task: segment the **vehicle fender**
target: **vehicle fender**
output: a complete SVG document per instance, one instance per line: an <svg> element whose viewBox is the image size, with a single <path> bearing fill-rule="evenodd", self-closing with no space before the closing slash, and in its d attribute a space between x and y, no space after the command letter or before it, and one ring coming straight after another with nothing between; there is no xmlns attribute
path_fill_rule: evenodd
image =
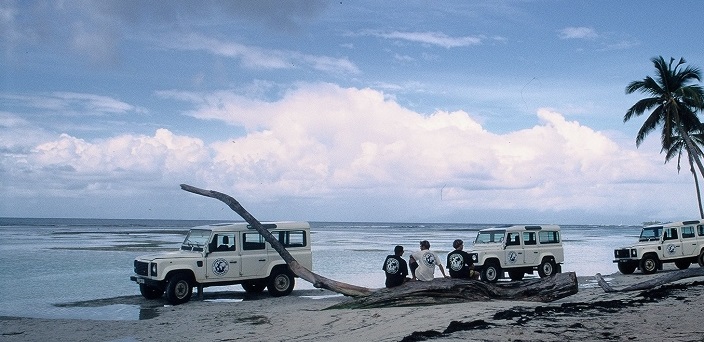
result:
<svg viewBox="0 0 704 342"><path fill-rule="evenodd" d="M194 270L193 269L188 267L183 267L186 265L168 265L164 270L163 272L159 271L160 276L160 280L166 280L174 274L182 272L189 274L194 281L197 281Z"/></svg>

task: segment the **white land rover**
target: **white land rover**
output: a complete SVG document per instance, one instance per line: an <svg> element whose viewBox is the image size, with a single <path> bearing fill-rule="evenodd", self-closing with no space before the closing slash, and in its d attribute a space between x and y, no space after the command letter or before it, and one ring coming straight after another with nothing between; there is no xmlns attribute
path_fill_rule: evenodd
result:
<svg viewBox="0 0 704 342"><path fill-rule="evenodd" d="M480 230L474 242L473 250L469 253L475 265L475 270L480 272L482 280L495 283L507 271L511 280L522 280L525 273L532 274L536 268L540 277L546 277L561 272L561 265L564 261L564 253L560 235L560 227L556 225L516 225L490 228Z"/></svg>
<svg viewBox="0 0 704 342"><path fill-rule="evenodd" d="M642 228L638 243L630 247L614 249L614 263L617 263L619 271L624 274L631 274L638 268L645 274L651 274L662 268L663 264L674 262L678 269L687 269L691 263L697 263L704 268L704 220L692 220L664 224L650 225Z"/></svg>
<svg viewBox="0 0 704 342"><path fill-rule="evenodd" d="M161 297L165 291L168 302L175 305L189 301L194 287L198 287L201 292L203 287L241 284L247 293L261 293L266 287L272 296L284 296L290 294L295 284L294 275L279 254L264 240L263 236L246 223L226 223L195 227L190 230L178 251L140 256L134 260L134 275L129 278L138 284L142 295L149 300ZM269 222L263 224L272 234L301 265L312 271L312 261L310 227L308 222Z"/></svg>

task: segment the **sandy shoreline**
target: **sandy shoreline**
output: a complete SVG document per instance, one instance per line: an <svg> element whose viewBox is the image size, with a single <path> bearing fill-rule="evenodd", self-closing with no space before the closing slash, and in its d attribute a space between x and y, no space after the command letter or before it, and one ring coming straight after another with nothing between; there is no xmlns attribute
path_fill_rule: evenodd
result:
<svg viewBox="0 0 704 342"><path fill-rule="evenodd" d="M681 280L677 284L646 298L637 291L625 293L606 293L597 285L593 277L579 277L580 287L578 294L550 303L503 301L476 302L420 307L343 310L324 310L328 307L348 299L323 290L297 290L289 297L273 298L265 294L237 302L231 300L247 296L242 292L206 292L205 301L195 300L181 306L168 306L164 300L148 301L139 296L120 297L73 304L81 306L121 304L137 305L154 311L154 318L128 321L54 319L0 317L0 341L42 341L53 340L76 341L351 341L456 341L464 340L487 341L541 341L596 340L633 341L649 340L666 341L704 341L704 277ZM650 276L635 274L627 276L616 274L604 276L612 286L619 288L665 274L660 272Z"/></svg>

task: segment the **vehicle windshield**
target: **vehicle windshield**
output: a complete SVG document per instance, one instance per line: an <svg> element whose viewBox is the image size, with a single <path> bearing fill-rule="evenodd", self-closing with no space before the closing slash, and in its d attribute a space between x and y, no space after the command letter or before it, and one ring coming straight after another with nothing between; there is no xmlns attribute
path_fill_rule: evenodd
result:
<svg viewBox="0 0 704 342"><path fill-rule="evenodd" d="M503 242L505 231L503 230L494 230L490 231L481 231L479 232L475 241L475 244L494 243L498 243Z"/></svg>
<svg viewBox="0 0 704 342"><path fill-rule="evenodd" d="M641 232L639 239L639 241L655 241L659 240L662 233L662 229L664 229L660 226L656 226L658 227L644 227Z"/></svg>
<svg viewBox="0 0 704 342"><path fill-rule="evenodd" d="M211 230L195 229L190 230L183 243L180 250L202 251L205 245L207 244L211 234Z"/></svg>

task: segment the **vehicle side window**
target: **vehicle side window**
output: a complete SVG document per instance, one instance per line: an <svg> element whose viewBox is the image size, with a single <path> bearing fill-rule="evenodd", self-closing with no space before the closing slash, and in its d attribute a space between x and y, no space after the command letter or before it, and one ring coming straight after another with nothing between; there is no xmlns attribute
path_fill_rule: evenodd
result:
<svg viewBox="0 0 704 342"><path fill-rule="evenodd" d="M515 245L520 245L520 233L508 233L507 236L506 246Z"/></svg>
<svg viewBox="0 0 704 342"><path fill-rule="evenodd" d="M294 231L282 231L275 234L275 236L280 243L286 248L305 247L307 244L305 231L301 230Z"/></svg>
<svg viewBox="0 0 704 342"><path fill-rule="evenodd" d="M559 243L560 241L559 236L559 232L557 231L541 231L538 233L539 241L542 244L546 244Z"/></svg>
<svg viewBox="0 0 704 342"><path fill-rule="evenodd" d="M697 227L698 231L698 235L700 236L704 236L704 225L698 225Z"/></svg>
<svg viewBox="0 0 704 342"><path fill-rule="evenodd" d="M236 242L234 233L221 233L215 235L211 244L212 252L232 251L236 251L236 246L235 242Z"/></svg>
<svg viewBox="0 0 704 342"><path fill-rule="evenodd" d="M537 243L535 235L535 232L524 232L523 235L524 244L527 245L536 245Z"/></svg>
<svg viewBox="0 0 704 342"><path fill-rule="evenodd" d="M243 236L243 247L242 245L243 250L261 250L265 249L265 241L262 235L258 233L244 233Z"/></svg>
<svg viewBox="0 0 704 342"><path fill-rule="evenodd" d="M687 226L687 227L683 227L681 228L682 236L683 240L685 238L694 238L695 236L694 226Z"/></svg>
<svg viewBox="0 0 704 342"><path fill-rule="evenodd" d="M678 238L677 229L678 228L670 228L664 230L663 238L664 240L668 240L677 239Z"/></svg>

